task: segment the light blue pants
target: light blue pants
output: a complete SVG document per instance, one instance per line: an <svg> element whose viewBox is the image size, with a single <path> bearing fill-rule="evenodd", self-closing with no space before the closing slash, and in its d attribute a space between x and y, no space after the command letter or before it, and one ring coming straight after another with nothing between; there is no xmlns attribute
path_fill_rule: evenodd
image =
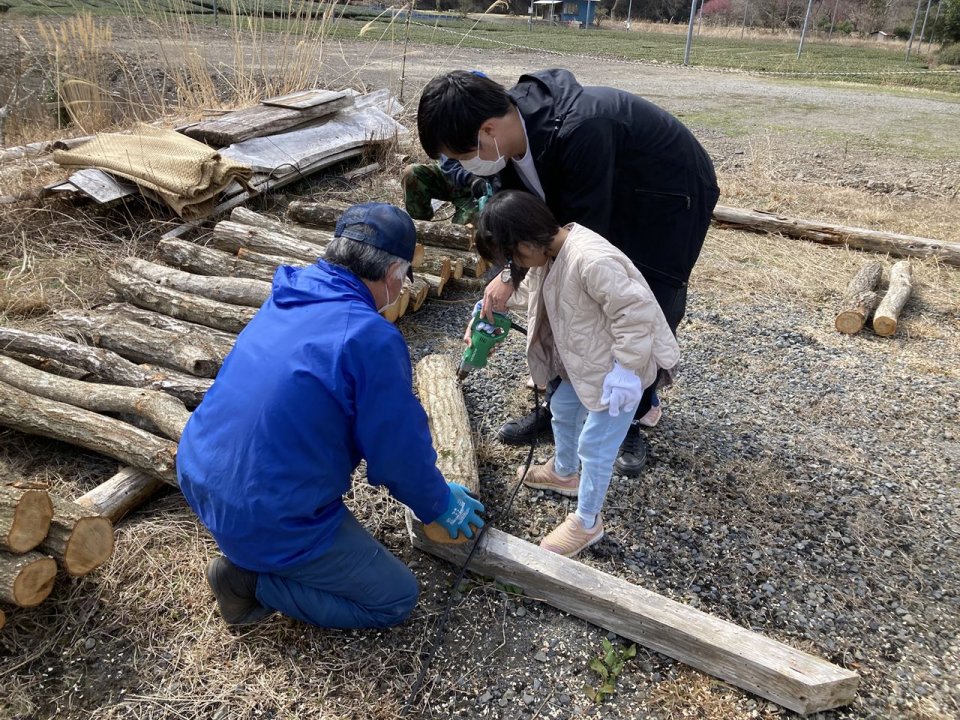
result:
<svg viewBox="0 0 960 720"><path fill-rule="evenodd" d="M312 562L277 573L260 573L257 579L256 598L264 606L307 623L326 628L384 628L400 623L408 617L415 605L419 594L419 586L412 572L361 526L352 514L348 512L334 537L333 544L324 554Z"/></svg>
<svg viewBox="0 0 960 720"><path fill-rule="evenodd" d="M612 475L614 463L634 416L633 412L622 412L616 417L611 417L607 411L588 411L580 401L571 383L564 379L552 396L550 405L555 446L555 470L559 475L568 476L580 470L577 513L585 518L594 517L600 513Z"/></svg>

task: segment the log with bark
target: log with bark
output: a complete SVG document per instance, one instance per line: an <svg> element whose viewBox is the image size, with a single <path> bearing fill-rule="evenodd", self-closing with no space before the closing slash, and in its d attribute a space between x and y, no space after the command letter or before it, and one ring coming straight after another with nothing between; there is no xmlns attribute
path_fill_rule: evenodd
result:
<svg viewBox="0 0 960 720"><path fill-rule="evenodd" d="M415 273L414 278L425 282L428 286L428 297L440 297L447 282L448 278L440 276L422 273Z"/></svg>
<svg viewBox="0 0 960 720"><path fill-rule="evenodd" d="M900 261L895 263L891 271L888 291L874 313L873 328L876 333L881 336L891 336L896 333L899 317L911 294L912 288L911 267L909 261Z"/></svg>
<svg viewBox="0 0 960 720"><path fill-rule="evenodd" d="M415 274L410 286L410 300L408 308L408 312L416 312L421 309L429 296L430 286L428 282Z"/></svg>
<svg viewBox="0 0 960 720"><path fill-rule="evenodd" d="M453 264L449 256L434 256L427 260L425 259L424 263L416 269L420 273L424 273L439 276L446 276L447 280L453 277ZM462 264L460 264L461 276L462 274Z"/></svg>
<svg viewBox="0 0 960 720"><path fill-rule="evenodd" d="M0 631L5 626L6 620L6 616L3 610L1 608L0 611Z"/></svg>
<svg viewBox="0 0 960 720"><path fill-rule="evenodd" d="M304 260L287 256L269 254L245 248L240 248L237 252L237 257L245 261L251 262L270 269L271 275L271 280L277 269L281 265L296 267L301 267L311 264Z"/></svg>
<svg viewBox="0 0 960 720"><path fill-rule="evenodd" d="M15 554L25 553L37 547L47 535L53 513L53 505L46 490L34 488L22 488L14 486L0 486L0 548Z"/></svg>
<svg viewBox="0 0 960 720"><path fill-rule="evenodd" d="M877 305L878 297L875 290L882 276L882 264L878 261L870 261L862 267L850 282L841 301L840 308L835 320L835 326L838 331L848 334L856 334L862 329L867 319Z"/></svg>
<svg viewBox="0 0 960 720"><path fill-rule="evenodd" d="M790 218L773 213L722 206L717 206L713 213L713 221L719 226L782 234L786 236L823 244L846 246L851 248L903 257L937 258L947 264L960 266L960 244L942 242L930 239L847 226L829 224L800 219Z"/></svg>
<svg viewBox="0 0 960 720"><path fill-rule="evenodd" d="M117 292L120 297L137 306L162 313L180 319L232 333L239 333L253 317L256 313L256 309L246 306L234 305L205 298L189 293L157 285L148 279L119 267L108 273L108 284Z"/></svg>
<svg viewBox="0 0 960 720"><path fill-rule="evenodd" d="M183 371L199 377L214 377L233 343L233 336L194 324L167 318L172 322L179 323L179 330L161 328L134 319L141 315L165 316L122 304L113 304L109 306L88 311L59 310L44 323L68 337L84 340L97 346L111 350L135 363L147 362Z"/></svg>
<svg viewBox="0 0 960 720"><path fill-rule="evenodd" d="M231 212L230 219L235 223L257 227L283 234L314 245L325 246L333 237L333 232L292 223L286 223L241 206L236 208Z"/></svg>
<svg viewBox="0 0 960 720"><path fill-rule="evenodd" d="M204 247L192 242L173 239L160 239L158 246L161 258L166 262L187 271L200 274L224 277L250 278L269 282L273 279L274 269L240 258L233 254L217 249Z"/></svg>
<svg viewBox="0 0 960 720"><path fill-rule="evenodd" d="M24 391L51 400L64 403L95 412L133 415L147 420L168 439L178 441L190 414L181 401L165 393L153 390L95 383L59 377L36 369L11 358L0 356L0 381Z"/></svg>
<svg viewBox="0 0 960 720"><path fill-rule="evenodd" d="M7 355L21 354L49 358L55 362L84 370L103 380L113 384L159 390L179 398L189 409L197 406L212 383L211 379L197 378L170 370L147 365L137 365L109 350L81 345L59 337L28 332L11 328L0 327L0 353Z"/></svg>
<svg viewBox="0 0 960 720"><path fill-rule="evenodd" d="M38 552L31 551L23 554L15 555L0 551L0 600L21 607L34 607L47 598L52 590L57 572L57 565L54 559Z"/></svg>
<svg viewBox="0 0 960 720"><path fill-rule="evenodd" d="M53 497L54 514L49 533L41 545L41 550L55 558L63 569L71 576L82 576L88 574L108 560L112 554L114 546L113 526L110 520L97 514L91 510L61 498Z"/></svg>
<svg viewBox="0 0 960 720"><path fill-rule="evenodd" d="M235 253L242 248L259 252L296 258L306 264L312 263L324 255L324 246L303 240L274 230L224 220L218 223L214 228L211 240L212 244L219 249Z"/></svg>
<svg viewBox="0 0 960 720"><path fill-rule="evenodd" d="M418 241L423 244L468 251L473 248L473 231L467 227L446 223L437 223L415 220ZM337 221L347 206L343 204L320 203L304 201L293 201L288 207L288 215L299 223L325 228L335 228Z"/></svg>
<svg viewBox="0 0 960 720"><path fill-rule="evenodd" d="M490 269L490 264L474 252L463 251L432 246L424 246L424 263L429 263L439 257L448 257L452 260L453 274L452 278L459 279L456 273L460 272L461 276L472 277L481 277Z"/></svg>
<svg viewBox="0 0 960 720"><path fill-rule="evenodd" d="M416 387L421 402L427 414L434 446L437 453L437 467L447 481L460 484L476 495L479 489L479 479L471 429L454 360L449 355L428 355L416 365ZM465 543L469 539L461 532L455 540L451 540L447 531L436 522L422 526L423 532L430 541L444 543ZM408 510L408 526L419 525Z"/></svg>
<svg viewBox="0 0 960 720"><path fill-rule="evenodd" d="M224 303L259 308L270 294L271 286L269 282L245 278L216 277L194 274L171 268L134 257L127 257L118 264L119 269L144 278L159 286L168 288Z"/></svg>
<svg viewBox="0 0 960 720"><path fill-rule="evenodd" d="M167 484L150 474L134 467L124 467L115 475L75 500L76 504L108 519L115 524L124 516L140 506L154 495L159 489Z"/></svg>
<svg viewBox="0 0 960 720"><path fill-rule="evenodd" d="M121 421L67 404L43 398L0 381L0 424L25 433L38 435L73 444L142 469L177 487L175 468L176 444Z"/></svg>

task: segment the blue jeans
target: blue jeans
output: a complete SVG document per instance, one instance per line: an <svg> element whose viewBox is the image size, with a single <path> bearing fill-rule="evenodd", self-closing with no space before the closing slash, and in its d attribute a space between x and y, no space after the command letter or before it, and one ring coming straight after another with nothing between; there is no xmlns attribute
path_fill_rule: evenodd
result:
<svg viewBox="0 0 960 720"><path fill-rule="evenodd" d="M614 463L634 416L633 412L622 412L616 417L611 417L607 411L588 411L582 404L570 382L564 379L551 397L550 405L555 446L555 470L559 475L568 476L580 470L580 478L578 496L578 513L586 517L599 515L612 476Z"/></svg>
<svg viewBox="0 0 960 720"><path fill-rule="evenodd" d="M266 607L307 623L326 628L384 628L400 623L408 617L415 605L419 594L418 584L412 572L361 526L351 513L347 513L328 550L313 562L274 573L259 573L256 589L257 600Z"/></svg>

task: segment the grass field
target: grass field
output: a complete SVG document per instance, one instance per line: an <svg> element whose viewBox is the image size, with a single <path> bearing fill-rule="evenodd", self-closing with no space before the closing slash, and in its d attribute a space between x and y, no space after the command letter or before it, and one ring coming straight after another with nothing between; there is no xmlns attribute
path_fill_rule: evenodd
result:
<svg viewBox="0 0 960 720"><path fill-rule="evenodd" d="M960 94L960 69L931 68L929 54L915 55L906 63L901 43L882 46L871 42L807 39L802 57L797 60L797 37L749 37L742 39L735 33L706 32L694 40L690 64L717 69L775 74L809 80L850 82L893 87L918 88ZM566 56L586 55L649 63L679 64L683 61L685 37L681 27L669 28L677 31L629 32L619 27L585 30L538 25L529 30L524 22L498 22L466 20L448 14L431 24L416 19L409 25L410 42L492 49L530 49ZM8 0L13 14L67 15L84 9L99 15L135 14L168 10L197 13L197 4L181 0L38 0ZM336 9L338 20L328 27L329 38L370 41L405 38L408 31L403 22L384 16L376 18L360 8L346 7ZM237 7L256 14L289 13L302 9L323 7L303 0L220 0L221 8ZM290 20L263 19L263 29L269 32L274 24L288 31ZM198 23L214 22L210 15L193 14L192 19Z"/></svg>

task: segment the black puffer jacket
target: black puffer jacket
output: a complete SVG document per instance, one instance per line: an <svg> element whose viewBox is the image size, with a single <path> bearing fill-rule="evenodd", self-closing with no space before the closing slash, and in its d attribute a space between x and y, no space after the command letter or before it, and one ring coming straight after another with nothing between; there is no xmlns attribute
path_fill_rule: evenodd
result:
<svg viewBox="0 0 960 720"><path fill-rule="evenodd" d="M691 132L668 112L632 94L611 88L580 85L569 70L553 69L523 75L509 93L523 117L534 162L550 208L561 223L577 222L602 235L628 255L650 282L679 287L686 284L699 252L719 191L710 158ZM501 174L504 188L526 189L511 163Z"/></svg>

